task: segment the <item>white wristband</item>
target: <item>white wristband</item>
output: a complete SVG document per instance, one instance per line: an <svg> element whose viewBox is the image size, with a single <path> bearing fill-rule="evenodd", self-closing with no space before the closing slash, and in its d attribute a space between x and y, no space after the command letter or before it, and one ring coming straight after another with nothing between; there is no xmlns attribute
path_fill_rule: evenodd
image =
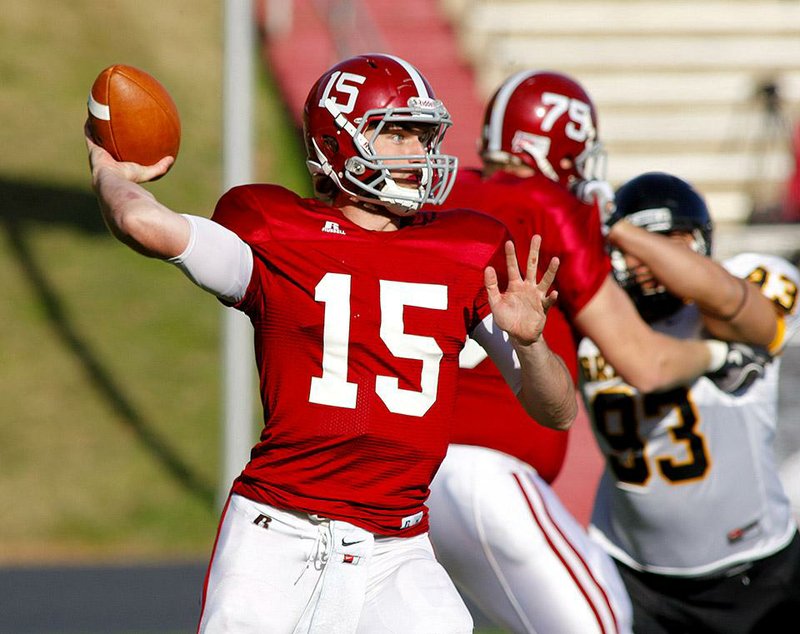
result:
<svg viewBox="0 0 800 634"><path fill-rule="evenodd" d="M710 360L707 368L707 372L714 372L720 369L726 362L729 349L728 344L722 341L716 340L705 340L705 343L708 348L710 355Z"/></svg>

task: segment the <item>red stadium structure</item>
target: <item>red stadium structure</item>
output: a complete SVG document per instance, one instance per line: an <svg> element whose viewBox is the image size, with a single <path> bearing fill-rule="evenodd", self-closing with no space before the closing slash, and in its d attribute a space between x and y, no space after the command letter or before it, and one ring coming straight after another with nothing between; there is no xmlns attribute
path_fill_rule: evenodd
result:
<svg viewBox="0 0 800 634"><path fill-rule="evenodd" d="M797 122L794 127L791 139L792 154L793 158L793 171L787 182L782 209L782 214L780 220L783 222L800 222L800 122Z"/></svg>

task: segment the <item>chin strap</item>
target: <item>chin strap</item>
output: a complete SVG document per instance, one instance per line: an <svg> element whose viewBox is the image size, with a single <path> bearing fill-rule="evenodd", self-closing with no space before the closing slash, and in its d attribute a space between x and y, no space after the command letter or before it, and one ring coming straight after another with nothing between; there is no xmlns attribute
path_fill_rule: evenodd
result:
<svg viewBox="0 0 800 634"><path fill-rule="evenodd" d="M419 200L402 199L403 195L407 196L411 190L400 186L392 178L387 177L383 186L380 191L379 200L391 211L400 215L405 215L410 212L414 212L420 208L421 204ZM418 190L420 198L423 194L422 187Z"/></svg>

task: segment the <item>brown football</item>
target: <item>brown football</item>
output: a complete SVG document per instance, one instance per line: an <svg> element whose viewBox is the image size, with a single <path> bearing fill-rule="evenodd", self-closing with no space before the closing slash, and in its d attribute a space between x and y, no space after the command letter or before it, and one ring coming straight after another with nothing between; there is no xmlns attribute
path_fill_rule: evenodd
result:
<svg viewBox="0 0 800 634"><path fill-rule="evenodd" d="M164 86L148 73L128 65L113 65L103 70L94 81L88 99L89 130L93 140L109 152L116 160L135 162L144 165L152 165L165 156L177 157L180 144L181 128L178 110L172 98Z"/></svg>

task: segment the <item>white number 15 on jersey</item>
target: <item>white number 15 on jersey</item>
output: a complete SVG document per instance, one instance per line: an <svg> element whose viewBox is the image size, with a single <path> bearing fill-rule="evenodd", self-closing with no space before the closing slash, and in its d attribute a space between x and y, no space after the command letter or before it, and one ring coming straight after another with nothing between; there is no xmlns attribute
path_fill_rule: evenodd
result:
<svg viewBox="0 0 800 634"><path fill-rule="evenodd" d="M403 309L406 305L444 311L447 307L447 287L442 285L401 282L380 280L380 299L381 317L380 336L394 357L422 361L420 392L400 388L398 378L380 375L375 378L375 391L392 413L422 417L436 401L440 363L443 353L434 338L404 333ZM322 376L311 378L309 402L352 409L356 406L358 385L347 380L349 347L351 278L349 274L327 273L315 288L315 301L325 303L323 338Z"/></svg>

